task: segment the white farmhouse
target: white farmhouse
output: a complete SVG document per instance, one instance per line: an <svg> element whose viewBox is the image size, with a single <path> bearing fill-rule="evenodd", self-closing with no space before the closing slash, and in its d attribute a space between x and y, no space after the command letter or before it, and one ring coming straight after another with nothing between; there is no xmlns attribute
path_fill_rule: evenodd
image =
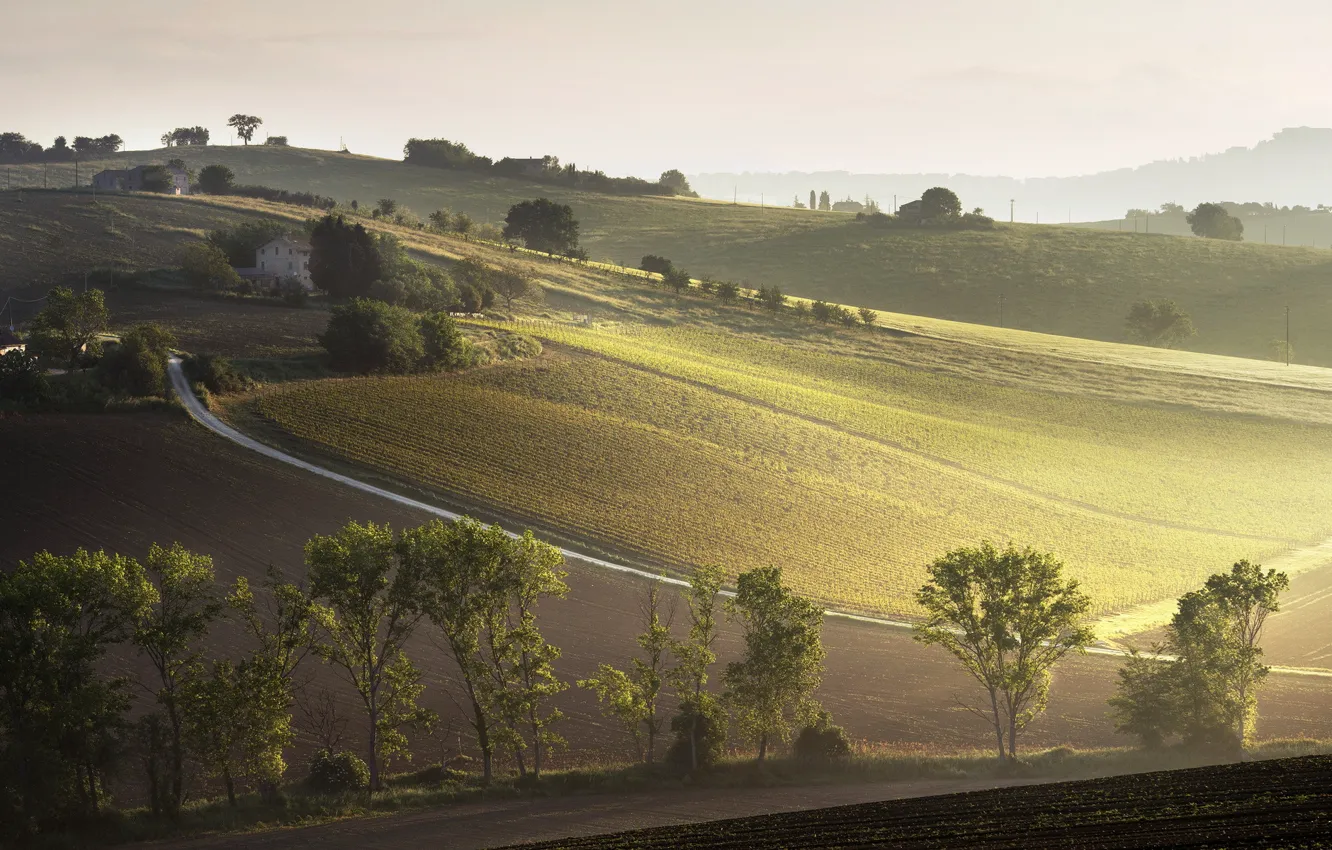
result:
<svg viewBox="0 0 1332 850"><path fill-rule="evenodd" d="M263 277L272 277L280 280L293 278L298 279L303 290L312 291L314 287L309 268L311 248L307 242L300 242L284 236L273 240L257 249L254 272Z"/></svg>

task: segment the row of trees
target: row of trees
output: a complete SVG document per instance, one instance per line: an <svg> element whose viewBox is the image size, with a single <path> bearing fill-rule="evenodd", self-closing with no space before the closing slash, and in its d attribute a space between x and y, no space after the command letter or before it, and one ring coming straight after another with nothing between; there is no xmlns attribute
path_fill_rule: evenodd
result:
<svg viewBox="0 0 1332 850"><path fill-rule="evenodd" d="M298 670L315 657L331 667L356 695L361 711L369 788L379 790L391 760L410 757L409 736L431 729L438 718L422 705L423 675L408 653L414 638L426 637L454 662L454 696L474 734L484 783L491 781L497 756L508 757L520 775L539 779L551 752L565 745L553 699L569 687L554 668L562 653L542 635L537 614L543 602L567 594L562 553L528 533L518 537L466 517L394 533L388 526L351 522L332 535L314 537L305 546L306 586L293 583L272 566L257 588L242 577L227 589L218 584L211 559L178 545L151 548L144 562L104 552L40 553L0 579L0 819L9 837L97 813L109 800L109 779L137 760L155 814L172 818L202 778L219 782L234 806L238 788L248 785L274 801L286 771L286 752L293 743ZM649 762L666 723L658 699L668 690L677 697L672 754L682 771L713 764L721 753L729 722L765 757L772 742L789 740L795 727L829 723L813 698L823 667L820 610L783 586L778 568L743 573L735 597L719 607L720 567L697 569L683 597L688 609L688 634L674 635L660 586L650 588L644 611L647 628L638 641L642 654L627 672L607 664L579 685L597 694L607 715L621 721ZM741 624L745 652L722 672L723 693L708 688L721 614ZM129 677L108 674L106 659L121 646L138 650L151 672L138 682L149 701L136 709ZM224 654L209 639L219 621L228 617L238 623L248 642L239 655Z"/></svg>
<svg viewBox="0 0 1332 850"><path fill-rule="evenodd" d="M404 147L404 163L429 167L469 171L491 175L526 179L538 182L557 184L585 190L616 194L698 196L691 189L684 174L678 170L668 170L655 182L632 177L613 178L600 171L579 170L573 162L562 165L557 157L548 155L536 160L506 158L496 161L473 152L464 144L443 139L423 139L411 138Z"/></svg>
<svg viewBox="0 0 1332 850"><path fill-rule="evenodd" d="M55 162L64 162L113 154L123 147L123 140L116 133L100 137L76 136L71 146L65 136L58 136L49 148L45 148L39 143L27 139L22 133L14 132L0 133L0 163Z"/></svg>

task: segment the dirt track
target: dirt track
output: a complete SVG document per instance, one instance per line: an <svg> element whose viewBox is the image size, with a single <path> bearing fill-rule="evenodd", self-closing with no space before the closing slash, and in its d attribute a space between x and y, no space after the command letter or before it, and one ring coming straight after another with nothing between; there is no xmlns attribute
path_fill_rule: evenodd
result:
<svg viewBox="0 0 1332 850"><path fill-rule="evenodd" d="M191 850L266 850L270 848L327 848L331 850L395 850L440 847L450 850L473 850L507 844L599 835L606 833L722 819L994 788L1026 783L1014 780L970 781L934 780L802 788L750 789L701 789L643 794L461 804L426 812L344 821L310 827L261 833L149 844L152 848Z"/></svg>

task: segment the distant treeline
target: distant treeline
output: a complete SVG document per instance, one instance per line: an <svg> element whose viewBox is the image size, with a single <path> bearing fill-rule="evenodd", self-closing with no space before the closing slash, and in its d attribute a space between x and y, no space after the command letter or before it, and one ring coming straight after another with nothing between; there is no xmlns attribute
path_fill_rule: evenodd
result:
<svg viewBox="0 0 1332 850"><path fill-rule="evenodd" d="M49 148L44 148L40 143L27 139L22 133L14 132L0 133L0 163L60 162L71 161L78 157L85 157L113 154L122 148L124 143L120 136L113 134L95 138L82 136L76 137L70 146L64 136L57 137Z"/></svg>
<svg viewBox="0 0 1332 850"><path fill-rule="evenodd" d="M465 144L442 139L423 139L411 138L404 147L404 161L411 164L437 168L469 171L495 176L519 178L585 190L614 194L639 195L676 195L696 197L683 173L674 169L664 172L656 182L634 177L613 178L600 171L579 170L574 163L561 165L558 157L548 155L537 159L516 159L507 157L498 161L472 152Z"/></svg>

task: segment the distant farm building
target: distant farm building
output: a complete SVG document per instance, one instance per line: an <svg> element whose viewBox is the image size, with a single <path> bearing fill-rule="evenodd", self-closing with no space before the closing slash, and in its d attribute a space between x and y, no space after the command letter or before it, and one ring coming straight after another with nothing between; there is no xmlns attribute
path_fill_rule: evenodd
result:
<svg viewBox="0 0 1332 850"><path fill-rule="evenodd" d="M920 200L914 200L901 205L897 210L897 214L899 218L911 220L919 220L922 216L922 204Z"/></svg>
<svg viewBox="0 0 1332 850"><path fill-rule="evenodd" d="M312 291L314 286L309 269L311 249L310 244L285 237L279 237L260 247L256 251L254 268L236 268L237 274L242 278L261 285L276 285L288 281L296 281L303 290Z"/></svg>
<svg viewBox="0 0 1332 850"><path fill-rule="evenodd" d="M106 170L94 175L93 184L98 191L119 192L135 192L144 190L144 172L149 169L164 168L171 176L173 183L173 195L189 195L189 178L186 171L175 166L140 165L130 169L118 170Z"/></svg>
<svg viewBox="0 0 1332 850"><path fill-rule="evenodd" d="M855 213L865 210L865 205L857 201L847 198L847 199L833 203L831 209L834 211Z"/></svg>

